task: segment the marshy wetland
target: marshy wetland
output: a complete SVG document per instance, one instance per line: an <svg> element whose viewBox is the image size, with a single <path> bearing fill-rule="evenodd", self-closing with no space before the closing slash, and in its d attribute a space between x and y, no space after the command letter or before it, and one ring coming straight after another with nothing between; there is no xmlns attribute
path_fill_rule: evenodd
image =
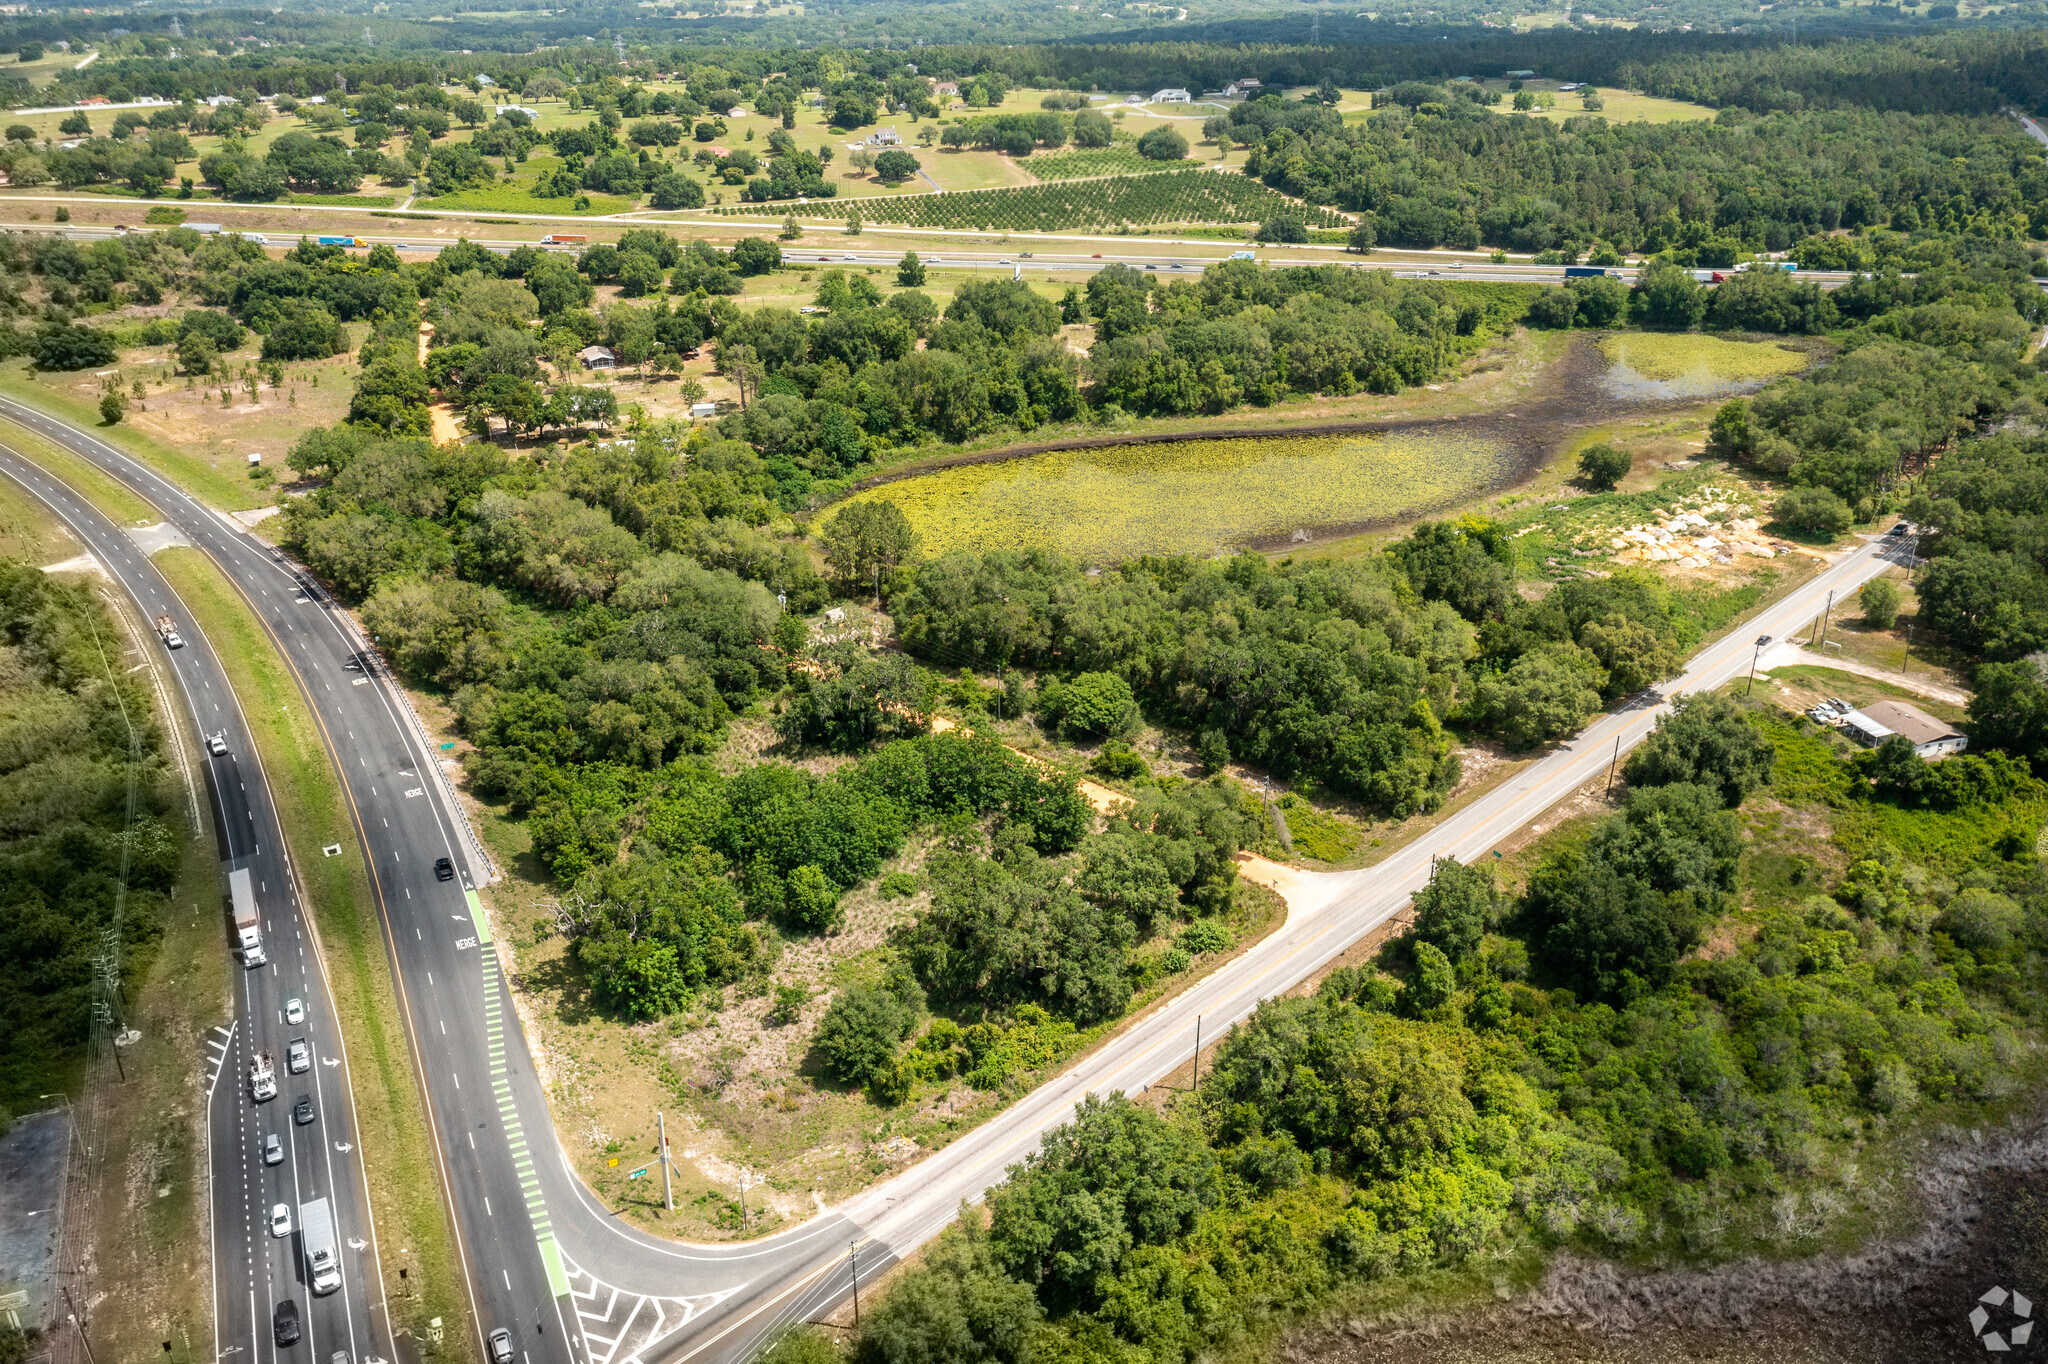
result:
<svg viewBox="0 0 2048 1364"><path fill-rule="evenodd" d="M1584 429L1644 408L1693 403L1747 390L1810 365L1813 357L1775 344L1698 335L1629 333L1579 341L1517 409L1443 418L1371 422L1210 439L1102 439L974 456L889 477L854 494L854 499L896 502L920 535L925 554L1044 547L1085 563L1110 563L1145 554L1211 553L1237 547L1271 547L1425 516L1524 480Z"/></svg>

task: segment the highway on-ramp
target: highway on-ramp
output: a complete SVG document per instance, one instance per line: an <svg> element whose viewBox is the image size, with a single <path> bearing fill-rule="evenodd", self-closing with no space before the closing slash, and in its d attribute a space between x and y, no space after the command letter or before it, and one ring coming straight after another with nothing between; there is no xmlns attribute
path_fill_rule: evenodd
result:
<svg viewBox="0 0 2048 1364"><path fill-rule="evenodd" d="M150 502L216 561L258 611L310 700L348 792L374 877L479 1330L513 1329L524 1364L564 1360L614 1364L742 1360L779 1326L812 1317L844 1298L857 1271L863 1280L937 1234L964 1200L977 1200L1085 1095L1137 1090L1183 1065L1194 1050L1196 1019L1212 1040L1266 999L1301 983L1407 904L1436 856L1481 857L1640 742L1675 695L1719 686L1749 668L1759 636L1784 637L1911 551L1903 535L1864 543L1697 655L1680 678L1606 716L1376 866L1342 874L1337 893L1163 1006L1154 1009L999 1116L896 1177L791 1231L739 1245L691 1246L661 1240L620 1223L580 1181L559 1142L506 990L487 919L467 885L489 874L405 700L342 613L281 553L120 450L31 408L0 399L0 413L90 460ZM455 882L436 882L427 866L445 855L464 871Z"/></svg>
<svg viewBox="0 0 2048 1364"><path fill-rule="evenodd" d="M261 761L222 664L140 543L66 486L0 442L0 470L65 521L148 621L170 615L183 642L173 650L152 634L142 636L174 678L187 714L166 716L170 725L190 725L212 799L224 889L230 870L247 870L262 915L261 934L267 964L247 968L234 961L234 1020L208 1034L205 1053L216 1356L283 1364L294 1358L372 1364L393 1356L344 1049L312 923L302 911L293 859L284 842ZM329 1199L340 1246L341 1288L317 1298L309 1289L298 1236L302 1204ZM278 1093L265 1103L251 1098L249 1063L258 1051L274 1055ZM286 1300L298 1311L302 1335L295 1347L278 1347L273 1317ZM287 1207L291 1230L276 1236L268 1218L278 1203ZM295 1074L287 1064L288 1046L305 1042L304 1064ZM312 1101L310 1121L296 1121L292 1110L302 1095ZM289 1024L284 1009L291 998L303 1004L303 1022ZM228 958L231 942L223 913L220 950ZM264 1146L276 1137L276 1159L266 1160Z"/></svg>

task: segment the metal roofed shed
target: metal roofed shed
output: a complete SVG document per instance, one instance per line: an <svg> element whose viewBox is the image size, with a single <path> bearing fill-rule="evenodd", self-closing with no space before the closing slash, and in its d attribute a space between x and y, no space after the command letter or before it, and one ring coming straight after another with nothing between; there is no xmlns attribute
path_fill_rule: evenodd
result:
<svg viewBox="0 0 2048 1364"><path fill-rule="evenodd" d="M1929 715L1918 707L1900 701L1884 700L1850 711L1842 717L1842 728L1866 746L1874 747L1895 734L1913 743L1917 755L1924 759L1936 759L1965 750L1969 738L1952 726Z"/></svg>

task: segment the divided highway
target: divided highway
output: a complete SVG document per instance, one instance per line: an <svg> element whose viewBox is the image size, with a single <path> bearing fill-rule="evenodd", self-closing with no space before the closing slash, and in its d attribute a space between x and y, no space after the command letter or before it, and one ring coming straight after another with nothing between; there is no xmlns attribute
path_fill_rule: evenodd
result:
<svg viewBox="0 0 2048 1364"><path fill-rule="evenodd" d="M148 621L169 614L179 626L183 647L168 650L152 633L142 637L174 677L188 715L166 717L170 725L189 725L204 762L226 888L229 870L248 871L262 913L261 936L268 964L247 969L233 962L235 1019L209 1035L207 1104L217 1358L235 1354L273 1364L299 1357L338 1364L376 1364L392 1355L346 1060L312 926L302 913L297 884L259 757L221 664L147 554L129 534L37 466L0 443L0 470L66 521ZM341 1289L316 1298L304 1273L299 1234L301 1205L327 1198L340 1244ZM276 1057L277 1095L265 1103L251 1099L250 1060L259 1051ZM294 1348L279 1348L273 1326L281 1303L297 1313L302 1338ZM286 1233L276 1235L269 1218L279 1203L289 1211ZM305 1044L295 1074L285 1060L293 1042ZM303 1009L302 1022L288 1023L285 1009L292 999ZM311 1102L302 1122L292 1112L302 1099ZM224 752L212 752L207 736L219 736ZM223 914L221 951L231 949Z"/></svg>
<svg viewBox="0 0 2048 1364"><path fill-rule="evenodd" d="M434 757L347 616L276 551L113 447L24 406L0 402L1 414L78 453L131 487L225 572L260 619L301 687L340 775L371 874L445 1187L453 1203L468 1298L479 1333L508 1329L520 1364L567 1364L577 1358L561 1296L568 1291L534 1171L555 1150L547 1112L505 991L488 924L472 889L479 861L450 803ZM100 522L97 533L155 582L137 598L152 617L170 595L125 537L47 475L34 470L23 482L45 501L61 492L74 525ZM173 606L189 643L176 654L208 659L213 675L195 691L232 700L194 621ZM245 1201L239 1186L216 1180L215 1223L239 1222ZM288 1133L322 1130L290 1127L287 1112L301 1077L279 1075L285 1098L266 1106L265 1120ZM286 885L282 849L272 816L260 841L277 867L266 879L273 897ZM262 1040L282 1057L280 998L262 1000ZM350 1353L355 1364L393 1356L387 1327ZM299 963L292 920L282 920L273 960ZM223 1075L215 1088L229 1099L247 1093L245 1056L238 1075ZM343 1216L339 1236L368 1240L367 1218ZM333 1337L316 1332L313 1364L329 1364ZM233 731L230 747L254 761L245 735ZM266 1307L261 1358L273 1364ZM367 1265L372 1300L382 1305L382 1284ZM541 1147L529 1151L523 1121L533 1122ZM221 1312L224 1338L243 1311ZM292 848L294 859L321 856L320 848ZM331 1095L331 1069L315 1067ZM14 456L5 468L31 468ZM446 881L435 864L448 860Z"/></svg>
<svg viewBox="0 0 2048 1364"><path fill-rule="evenodd" d="M964 1200L977 1200L1087 1093L1134 1092L1185 1063L1194 1049L1196 1017L1212 1040L1267 998L1297 985L1403 907L1425 881L1432 856L1478 857L1608 767L1616 752L1641 740L1673 695L1719 686L1749 667L1757 636L1785 637L1818 613L1828 592L1840 598L1911 551L1903 536L1866 543L1694 658L1681 678L1612 715L1445 820L1431 836L1372 867L1332 877L1326 904L1298 911L1274 934L977 1130L895 1178L785 1234L742 1245L689 1247L623 1227L577 1178L559 1145L516 1018L508 1006L488 922L468 885L486 869L399 692L374 665L347 618L277 551L122 452L29 408L0 399L0 414L82 455L148 500L217 562L256 608L311 701L347 789L373 874L480 1332L510 1329L522 1364L675 1364L743 1360L778 1326L812 1317L845 1297L856 1270L863 1281L938 1232ZM445 855L466 872L458 881L436 881L430 863Z"/></svg>

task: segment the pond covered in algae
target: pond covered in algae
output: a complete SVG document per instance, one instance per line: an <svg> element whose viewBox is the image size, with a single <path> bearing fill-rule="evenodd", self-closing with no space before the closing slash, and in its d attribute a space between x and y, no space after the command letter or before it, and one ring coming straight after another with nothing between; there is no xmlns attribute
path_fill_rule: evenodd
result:
<svg viewBox="0 0 2048 1364"><path fill-rule="evenodd" d="M1250 542L1284 539L1301 530L1401 517L1449 505L1505 476L1512 464L1507 444L1441 427L1433 432L1363 433L1339 436L1180 441L1051 452L999 463L964 465L869 490L856 498L895 501L921 535L924 553L1045 546L1082 562L1112 562L1144 554L1205 553Z"/></svg>
<svg viewBox="0 0 2048 1364"><path fill-rule="evenodd" d="M1254 544L1273 545L1327 530L1389 523L1445 509L1518 480L1583 427L1649 403L1696 400L1755 388L1768 379L1804 368L1810 358L1777 345L1684 334L1623 334L1584 344L1551 377L1548 394L1511 411L1357 431L1124 444L977 459L869 487L850 500L892 500L907 514L929 556L963 550L1050 548L1083 563L1111 563L1146 554L1207 553Z"/></svg>
<svg viewBox="0 0 2048 1364"><path fill-rule="evenodd" d="M1812 362L1808 355L1773 343L1746 342L1693 333L1619 333L1602 338L1599 349L1610 363L1600 382L1604 391L1617 398L1653 401L1709 398L1749 391L1774 378L1799 371Z"/></svg>

